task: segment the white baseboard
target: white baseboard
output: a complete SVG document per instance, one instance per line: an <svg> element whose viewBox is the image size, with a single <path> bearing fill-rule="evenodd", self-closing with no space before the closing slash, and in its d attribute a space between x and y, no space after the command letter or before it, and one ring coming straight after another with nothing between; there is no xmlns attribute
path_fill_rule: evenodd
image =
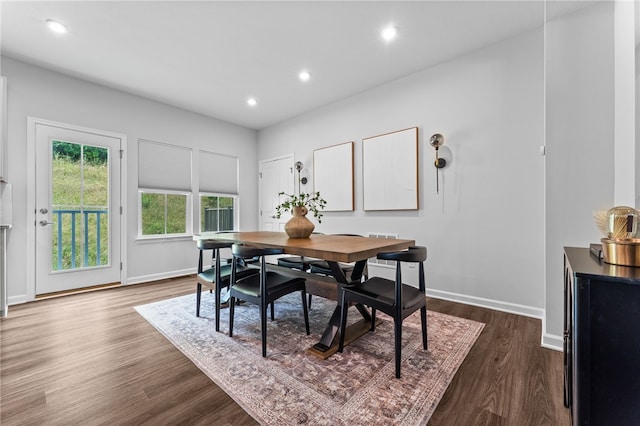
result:
<svg viewBox="0 0 640 426"><path fill-rule="evenodd" d="M437 290L427 289L427 296L461 303L500 311L540 319L542 319L544 315L544 309L529 306L516 304L477 297Z"/></svg>
<svg viewBox="0 0 640 426"><path fill-rule="evenodd" d="M563 351L563 337L558 335L550 334L543 334L542 339L541 345L542 347L558 351Z"/></svg>
<svg viewBox="0 0 640 426"><path fill-rule="evenodd" d="M544 309L523 305L516 304L488 299L437 290L427 290L427 296L451 301L490 309L540 319L544 319ZM541 347L559 351L563 351L563 340L562 336L547 333L542 335L541 342Z"/></svg>
<svg viewBox="0 0 640 426"><path fill-rule="evenodd" d="M171 278L194 274L196 271L192 268L189 269L179 270L141 276L128 278L125 284L126 285L138 284L153 281Z"/></svg>
<svg viewBox="0 0 640 426"><path fill-rule="evenodd" d="M26 295L12 296L8 297L8 298L7 302L9 306L14 305L25 303L30 301L34 299L29 299L27 295L25 294Z"/></svg>

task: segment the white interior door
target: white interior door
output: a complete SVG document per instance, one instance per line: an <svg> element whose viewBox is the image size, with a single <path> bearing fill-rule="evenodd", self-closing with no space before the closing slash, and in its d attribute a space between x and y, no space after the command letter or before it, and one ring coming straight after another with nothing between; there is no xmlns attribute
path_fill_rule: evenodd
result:
<svg viewBox="0 0 640 426"><path fill-rule="evenodd" d="M98 285L120 282L121 258L120 235L121 225L120 192L121 138L95 132L66 128L62 125L35 123L35 163L35 208L35 287L37 295Z"/></svg>
<svg viewBox="0 0 640 426"><path fill-rule="evenodd" d="M288 214L282 216L279 220L275 216L275 208L280 202L281 197L277 196L280 192L284 192L288 194L292 194L294 189L293 156L286 157L272 160L265 160L260 162L260 230L265 231L284 231L284 225L291 216Z"/></svg>

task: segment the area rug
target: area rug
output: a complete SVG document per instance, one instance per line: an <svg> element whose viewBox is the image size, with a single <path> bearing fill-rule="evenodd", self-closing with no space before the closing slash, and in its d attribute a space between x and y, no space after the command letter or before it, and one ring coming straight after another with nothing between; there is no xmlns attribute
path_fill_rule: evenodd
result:
<svg viewBox="0 0 640 426"><path fill-rule="evenodd" d="M317 342L335 306L334 302L315 296L310 311L311 336L305 334L299 293L290 294L276 301L274 321L268 320L267 358L261 356L259 309L253 305L239 305L236 309L233 338L228 337L228 308L221 312L221 332L216 332L214 325L213 294L203 293L201 317L195 317L195 294L161 301L134 308L221 388L262 425L418 425L427 423L459 367L484 327L482 323L434 312L428 311L428 351L423 351L421 342L419 312L406 319L403 324L402 379L395 379L393 321L383 314L378 315L383 322L374 333L368 333L327 360L322 360L307 353L307 349ZM349 313L349 322L359 319L359 313L353 308Z"/></svg>

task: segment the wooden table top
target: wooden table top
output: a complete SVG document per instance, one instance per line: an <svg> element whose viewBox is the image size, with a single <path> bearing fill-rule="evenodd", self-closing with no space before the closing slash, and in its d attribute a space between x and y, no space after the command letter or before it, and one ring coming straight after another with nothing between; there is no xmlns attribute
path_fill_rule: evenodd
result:
<svg viewBox="0 0 640 426"><path fill-rule="evenodd" d="M258 247L276 247L284 249L284 253L318 258L330 261L350 263L374 257L379 253L403 250L415 245L415 240L393 239L385 239L353 236L335 235L313 234L308 238L300 239L291 239L284 232L255 231L251 232L205 233L195 236L194 239L203 240L225 240L243 243Z"/></svg>

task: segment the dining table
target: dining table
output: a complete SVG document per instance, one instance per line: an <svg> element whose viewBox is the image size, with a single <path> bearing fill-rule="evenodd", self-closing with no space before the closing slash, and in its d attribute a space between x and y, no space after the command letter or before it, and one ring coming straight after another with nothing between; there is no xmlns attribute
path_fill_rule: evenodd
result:
<svg viewBox="0 0 640 426"><path fill-rule="evenodd" d="M314 293L335 300L337 304L319 342L308 349L311 354L326 359L336 352L338 345L336 337L339 331L341 310L339 297L341 285L352 285L361 281L369 258L376 257L377 253L403 250L415 245L415 240L378 238L348 235L313 234L307 238L289 238L285 232L265 231L245 231L241 232L229 232L203 233L193 237L197 240L224 240L264 248L269 247L282 249L283 253L325 260L331 268L332 277L318 277L306 272L296 272L314 283L330 283L331 288L335 286L335 291ZM371 316L366 307L356 304L355 306L363 318L350 326L345 333L345 343L348 344L367 332L371 324ZM344 270L340 265L348 262L354 265L349 275L345 275ZM278 268L279 271L287 268Z"/></svg>

